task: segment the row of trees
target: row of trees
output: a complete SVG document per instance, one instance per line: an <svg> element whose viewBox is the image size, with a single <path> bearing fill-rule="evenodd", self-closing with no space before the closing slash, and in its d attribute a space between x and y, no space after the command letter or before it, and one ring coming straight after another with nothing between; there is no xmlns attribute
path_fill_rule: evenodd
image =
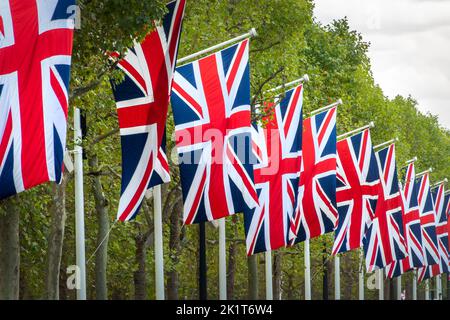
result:
<svg viewBox="0 0 450 320"><path fill-rule="evenodd" d="M369 47L358 32L350 30L346 19L336 21L325 27L313 19L313 0L188 0L180 48L180 57L246 32L254 26L260 35L251 41L251 74L252 94L261 98L264 90L297 78L306 73L312 78L305 91L304 111L308 112L342 98L344 102L338 113L338 132L342 133L372 121L378 124L371 134L375 144L397 137L401 138L397 149L398 165L417 155L419 169L434 167L433 180L450 177L450 132L440 126L436 117L420 113L414 98L398 96L389 100L374 81L367 52ZM83 109L87 120L87 131L83 146L87 158L84 162L88 299L154 299L152 200L146 200L136 221L114 224L119 197L121 164L117 117L109 80L118 76L105 54L113 49L123 53L135 39L142 39L150 27L149 22L165 13L165 0L96 1L78 0L81 10L81 29L75 32L70 104ZM67 267L75 264L73 175L66 173L61 185L46 184L0 202L0 299L75 299L75 292L67 289ZM198 232L195 226L183 226L181 221L182 199L177 166L171 163L172 182L163 188L164 245L167 297L171 299L198 298L196 266L198 262ZM246 258L242 214L227 219L227 285L229 299L264 298L264 281L263 254ZM274 296L289 299L303 299L303 245L281 250L274 254ZM312 241L313 298L327 298L332 289L332 264L330 258L333 236L327 235ZM341 261L342 298L356 299L359 264L359 252L352 252L344 255ZM207 224L208 287L210 298L218 298L218 230ZM173 140L168 138L169 159L176 156ZM168 137L173 133L173 119L169 114ZM95 251L112 226L112 231L106 241ZM377 293L366 291L367 298L375 298ZM68 149L74 146L69 140Z"/></svg>

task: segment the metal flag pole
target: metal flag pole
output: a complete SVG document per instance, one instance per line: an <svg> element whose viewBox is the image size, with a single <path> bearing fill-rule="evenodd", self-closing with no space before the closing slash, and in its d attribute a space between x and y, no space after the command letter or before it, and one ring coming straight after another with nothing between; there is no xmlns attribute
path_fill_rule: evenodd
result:
<svg viewBox="0 0 450 320"><path fill-rule="evenodd" d="M401 276L401 275L396 278L397 291L396 289L397 296L397 300L401 300L402 287Z"/></svg>
<svg viewBox="0 0 450 320"><path fill-rule="evenodd" d="M425 280L425 300L430 300L430 294L429 279Z"/></svg>
<svg viewBox="0 0 450 320"><path fill-rule="evenodd" d="M163 240L162 214L161 195L161 186L159 185L154 187L153 188L154 217L154 230L155 252L155 282L156 300L165 300L164 281Z"/></svg>
<svg viewBox="0 0 450 320"><path fill-rule="evenodd" d="M429 169L417 174L416 173L416 178L420 177L426 174L431 173L433 172L433 168L430 167Z"/></svg>
<svg viewBox="0 0 450 320"><path fill-rule="evenodd" d="M179 65L183 63L194 59L205 54L213 52L217 50L226 46L245 39L247 38L256 37L257 33L255 28L252 28L249 32L226 41L200 51L179 59L177 61L177 65Z"/></svg>
<svg viewBox="0 0 450 320"><path fill-rule="evenodd" d="M311 300L311 276L310 255L310 240L308 239L304 241L304 250L305 270L305 300Z"/></svg>
<svg viewBox="0 0 450 320"><path fill-rule="evenodd" d="M442 295L441 278L441 275L437 275L436 278L436 299L439 300L443 300L441 299Z"/></svg>
<svg viewBox="0 0 450 320"><path fill-rule="evenodd" d="M218 221L219 227L219 300L227 300L226 267L226 222L224 217Z"/></svg>
<svg viewBox="0 0 450 320"><path fill-rule="evenodd" d="M342 99L338 99L337 101L331 104L321 108L315 110L309 113L311 114L308 115L313 116L319 113L323 112L332 108L343 104L343 103Z"/></svg>
<svg viewBox="0 0 450 320"><path fill-rule="evenodd" d="M74 110L74 175L75 185L75 211L76 255L76 263L79 271L78 278L80 286L77 291L77 300L86 300L86 270L85 247L85 237L84 214L84 203L83 180L83 151L81 145L82 140L81 119L80 109L76 108Z"/></svg>
<svg viewBox="0 0 450 320"><path fill-rule="evenodd" d="M373 147L373 149L380 149L391 145L392 144L393 144L399 141L399 138L397 137L395 138L380 144Z"/></svg>
<svg viewBox="0 0 450 320"><path fill-rule="evenodd" d="M338 140L342 140L342 139L359 133L367 129L370 129L374 127L375 125L375 123L374 122L370 122L369 124L351 131L338 136L337 139Z"/></svg>
<svg viewBox="0 0 450 320"><path fill-rule="evenodd" d="M310 81L310 79L308 75L306 73L303 77L300 78L276 87L268 90L264 92L272 92L280 90L280 89L287 88L294 85L301 83L306 83Z"/></svg>
<svg viewBox="0 0 450 320"><path fill-rule="evenodd" d="M377 270L378 274L379 290L379 300L384 300L384 274L383 269L379 269Z"/></svg>
<svg viewBox="0 0 450 320"><path fill-rule="evenodd" d="M364 254L362 248L360 250L360 259L359 278L359 283L358 281L359 287L359 300L364 300L364 285Z"/></svg>
<svg viewBox="0 0 450 320"><path fill-rule="evenodd" d="M265 268L266 288L266 300L273 300L273 283L272 262L272 256L271 251L266 251L265 254Z"/></svg>
<svg viewBox="0 0 450 320"><path fill-rule="evenodd" d="M335 255L334 259L335 267L335 300L340 300L340 294L341 296L340 287L340 259L339 255Z"/></svg>
<svg viewBox="0 0 450 320"><path fill-rule="evenodd" d="M435 188L439 186L448 182L448 179L446 178L443 180L438 182L431 186L431 189Z"/></svg>
<svg viewBox="0 0 450 320"><path fill-rule="evenodd" d="M412 298L413 300L417 300L417 270L413 270L413 283L412 294Z"/></svg>

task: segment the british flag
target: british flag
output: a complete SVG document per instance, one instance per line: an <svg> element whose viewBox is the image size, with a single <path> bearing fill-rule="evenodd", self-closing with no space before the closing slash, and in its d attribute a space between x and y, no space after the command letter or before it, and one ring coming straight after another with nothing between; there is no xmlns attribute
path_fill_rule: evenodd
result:
<svg viewBox="0 0 450 320"><path fill-rule="evenodd" d="M291 220L291 224L289 232L289 240L291 245L305 240L314 238L333 231L337 220L336 197L336 116L337 108L334 107L326 111L313 116L304 121L304 127L302 139L302 166L299 185L297 203L294 215Z"/></svg>
<svg viewBox="0 0 450 320"><path fill-rule="evenodd" d="M154 22L155 30L149 33L141 44L136 43L134 47L128 51L125 57L118 62L118 66L125 74L124 80L112 85L117 107L121 139L122 153L122 181L121 194L117 218L122 221L132 220L138 212L145 194L152 187L170 180L168 163L164 150L163 142L171 87L176 61L185 5L185 0L171 1L167 6L168 12L161 22ZM112 56L118 58L117 53Z"/></svg>
<svg viewBox="0 0 450 320"><path fill-rule="evenodd" d="M419 269L419 281L444 273L449 273L449 260L448 237L448 230L447 209L445 205L445 199L444 184L440 184L440 185L433 189L431 193L432 193L433 201L435 206L436 220L436 231L439 253L439 263L429 266L424 267Z"/></svg>
<svg viewBox="0 0 450 320"><path fill-rule="evenodd" d="M179 163L184 202L183 221L187 224L216 220L254 207L259 203L253 180L253 170L251 156L251 125L249 55L249 39L196 61L176 68L171 101L175 124L176 143L179 155Z"/></svg>
<svg viewBox="0 0 450 320"><path fill-rule="evenodd" d="M363 246L363 238L368 228L375 216L379 187L379 177L376 158L372 146L370 131L368 129L358 134L338 142L337 147L338 154L337 171L337 199L339 216L337 226L335 233L335 239L332 252L334 254L346 252Z"/></svg>
<svg viewBox="0 0 450 320"><path fill-rule="evenodd" d="M447 232L449 235L450 237L450 191L447 191L445 194L444 202L444 206L447 217ZM449 266L448 264L449 270L449 274L450 272L450 241L449 239L447 249L449 252L449 257L448 255L449 262Z"/></svg>
<svg viewBox="0 0 450 320"><path fill-rule="evenodd" d="M422 237L425 267L439 263L439 250L436 231L436 222L434 206L432 196L430 190L429 174L427 173L416 179L419 186L419 192L418 196L420 212L420 218L422 230Z"/></svg>
<svg viewBox="0 0 450 320"><path fill-rule="evenodd" d="M395 144L391 145L377 152L376 155L380 179L378 200L374 218L365 234L363 241L365 254L366 266L369 272L385 267L395 261L398 261L406 257L407 252L402 218L403 214L402 207L402 201L396 167Z"/></svg>
<svg viewBox="0 0 450 320"><path fill-rule="evenodd" d="M403 206L403 221L407 251L407 257L399 261L396 261L388 266L387 271L387 277L392 278L397 277L413 268L418 268L424 266L424 256L422 240L422 232L420 220L420 213L418 199L419 186L415 180L415 163L411 163L406 167L404 185L402 194Z"/></svg>
<svg viewBox="0 0 450 320"><path fill-rule="evenodd" d="M257 159L254 169L254 180L259 199L259 205L253 210L244 212L247 250L248 255L277 249L287 245L287 236L290 220L293 215L296 197L298 190L301 159L303 86L301 85L288 91L283 99L273 104L266 104L272 114L263 118L264 128L259 125L255 127L253 138L253 149Z"/></svg>
<svg viewBox="0 0 450 320"><path fill-rule="evenodd" d="M48 181L60 182L63 169L63 157L66 141L69 84L74 24L75 0L55 0L51 1L33 0L2 0L0 6L0 199L8 197Z"/></svg>

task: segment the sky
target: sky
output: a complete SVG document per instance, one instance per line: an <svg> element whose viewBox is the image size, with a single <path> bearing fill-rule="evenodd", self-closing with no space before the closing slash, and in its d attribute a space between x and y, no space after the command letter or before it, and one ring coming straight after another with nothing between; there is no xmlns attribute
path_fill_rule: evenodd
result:
<svg viewBox="0 0 450 320"><path fill-rule="evenodd" d="M347 16L351 28L361 33L365 41L371 43L369 55L375 80L383 90L386 95L392 98L399 94L406 96L410 95L418 101L420 111L438 115L440 124L450 130L450 0L315 0L315 18L323 24L328 24L334 20Z"/></svg>

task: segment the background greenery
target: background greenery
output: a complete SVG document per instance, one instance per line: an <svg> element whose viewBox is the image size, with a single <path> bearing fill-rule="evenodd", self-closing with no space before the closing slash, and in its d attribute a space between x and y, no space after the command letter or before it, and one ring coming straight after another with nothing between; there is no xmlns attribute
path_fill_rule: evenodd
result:
<svg viewBox="0 0 450 320"><path fill-rule="evenodd" d="M259 36L251 40L251 76L252 94L261 98L261 92L299 77L306 73L312 78L305 91L304 110L308 112L342 98L345 104L338 110L338 134L374 121L377 127L371 131L374 145L398 136L397 157L399 166L416 155L419 159L418 170L424 170L431 166L435 169L431 177L434 182L450 176L450 132L441 126L434 115L420 113L413 97L388 98L374 81L367 52L370 46L358 32L350 29L345 18L324 26L313 19L313 0L187 0L179 58L246 32L255 26ZM84 162L85 181L86 239L88 298L133 299L154 299L152 200L146 201L137 220L129 223L116 223L111 232L108 245L94 255L96 247L114 221L119 200L121 160L117 118L109 80L116 75L106 53L113 50L124 52L134 39L141 39L149 29L149 22L165 13L164 0L99 1L79 0L82 15L81 28L75 32L70 104L85 111L88 130L84 145L87 158ZM65 287L67 266L75 264L74 193L72 175L66 174L67 186L61 195L53 184L46 184L25 192L7 201L0 202L0 220L15 212L20 218L20 254L18 294L21 299L61 298L74 299L76 294ZM182 206L177 167L171 162L172 184L163 188L165 264L168 298L197 299L198 226L183 227L181 219ZM228 255L228 294L230 299L264 298L264 255L256 256L257 273L252 282L258 281L259 292L249 288L248 261L246 257L242 214L227 219ZM293 248L281 250L274 257L278 293L284 299L302 299L304 295L303 244ZM325 283L333 299L332 260L328 260L332 244L332 234L311 241L313 299L323 299ZM357 299L359 252L352 252L341 256L342 298ZM208 292L210 298L218 298L218 230L207 224ZM45 281L49 278L52 245L58 244L51 236L55 226L65 226L61 255L59 293L55 295L56 288ZM72 110L69 116L68 148L72 149ZM171 138L168 142L169 157L177 156ZM366 290L366 298L376 300L378 292ZM170 114L168 121L168 138L173 132L173 120ZM16 254L4 244L0 250L7 255ZM0 281L1 292L8 293L11 288L5 288L7 281ZM57 205L62 196L65 200L64 213ZM66 223L57 221L58 215L67 215Z"/></svg>

